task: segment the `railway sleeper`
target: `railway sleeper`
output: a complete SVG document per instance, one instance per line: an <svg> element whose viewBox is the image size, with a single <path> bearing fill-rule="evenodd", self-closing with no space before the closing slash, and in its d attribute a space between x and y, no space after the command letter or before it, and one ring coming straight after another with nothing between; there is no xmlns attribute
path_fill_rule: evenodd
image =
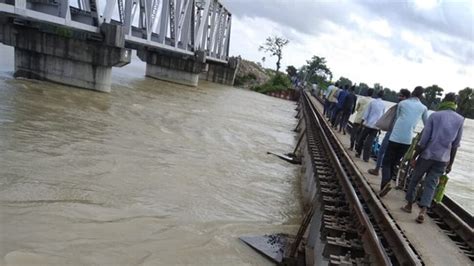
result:
<svg viewBox="0 0 474 266"><path fill-rule="evenodd" d="M333 266L363 266L370 265L370 264L367 258L351 258L351 254L350 253L343 256L334 255L330 255L329 261L329 265Z"/></svg>
<svg viewBox="0 0 474 266"><path fill-rule="evenodd" d="M328 257L332 254L335 255L346 255L350 253L355 257L364 257L365 253L360 239L347 239L345 234L343 234L339 237L331 237L329 235L326 239L326 245L323 252L323 256Z"/></svg>
<svg viewBox="0 0 474 266"><path fill-rule="evenodd" d="M325 203L335 203L344 202L346 201L344 196L342 195L334 196L336 197L330 196L324 196L323 194L322 199Z"/></svg>
<svg viewBox="0 0 474 266"><path fill-rule="evenodd" d="M341 234L345 234L352 239L358 238L358 233L354 226L350 224L328 223L327 224L326 222L322 224L321 233L321 237L322 239L326 239L328 237L337 237L343 235Z"/></svg>
<svg viewBox="0 0 474 266"><path fill-rule="evenodd" d="M350 212L348 208L347 207L343 207L329 206L325 205L323 209L323 210L325 214L329 213L337 215L341 215L348 216L350 215Z"/></svg>

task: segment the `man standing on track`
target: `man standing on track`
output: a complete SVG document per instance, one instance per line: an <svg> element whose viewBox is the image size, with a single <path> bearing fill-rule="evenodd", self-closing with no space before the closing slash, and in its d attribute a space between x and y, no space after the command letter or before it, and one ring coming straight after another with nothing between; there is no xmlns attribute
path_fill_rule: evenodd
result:
<svg viewBox="0 0 474 266"><path fill-rule="evenodd" d="M340 91L338 95L337 100L336 106L333 113L331 120L332 127L336 129L337 128L337 124L336 124L339 118L342 114L342 110L347 96L349 93L348 94L349 85L346 84Z"/></svg>
<svg viewBox="0 0 474 266"><path fill-rule="evenodd" d="M369 169L368 172L369 173L373 175L379 175L379 169L381 168L383 159L388 143L391 132L391 130L387 131L382 142L379 150L377 156L377 160L375 169ZM410 97L410 91L406 89L401 89L398 96L398 101L400 102ZM394 106L390 108L397 108L397 106Z"/></svg>
<svg viewBox="0 0 474 266"><path fill-rule="evenodd" d="M339 84L337 81L335 84L335 88L332 89L328 96L329 105L328 110L327 116L331 121L332 116L335 111L338 96L340 91Z"/></svg>
<svg viewBox="0 0 474 266"><path fill-rule="evenodd" d="M385 112L385 105L382 99L384 93L383 90L379 90L376 96L376 99L372 101L367 108L364 113L363 119L363 123L364 127L361 132L356 146L356 157L359 159L363 150L363 160L368 163L371 153L371 148L374 140L379 130L375 125L376 123Z"/></svg>
<svg viewBox="0 0 474 266"><path fill-rule="evenodd" d="M325 94L324 95L325 102L324 103L324 107L323 114L326 116L328 116L331 104L330 100L329 102L329 96L334 92L332 91L336 89L336 86L331 84L332 85L329 85Z"/></svg>
<svg viewBox="0 0 474 266"><path fill-rule="evenodd" d="M367 97L358 97L358 100L355 108L356 114L351 132L350 147L348 148L352 151L358 139L359 134L363 128L362 122L363 116L364 113L369 104L372 100L372 96L374 92L374 89L368 89L367 93Z"/></svg>
<svg viewBox="0 0 474 266"><path fill-rule="evenodd" d="M355 94L355 84L348 89L348 94L345 99L341 110L341 114L339 118L336 119L336 128L338 124L339 126L339 133L343 132L344 136L346 133L346 128L349 118L355 111L355 105L357 101L357 97Z"/></svg>
<svg viewBox="0 0 474 266"><path fill-rule="evenodd" d="M425 124L427 117L427 107L422 104L420 100L425 90L421 86L417 86L412 93L412 97L399 103L397 109L396 120L389 138L389 140L385 154L382 163L382 174L381 189L378 196L383 197L391 190L391 180L395 173L395 167L399 164L400 160L404 155L410 146L413 138L415 128L421 119Z"/></svg>
<svg viewBox="0 0 474 266"><path fill-rule="evenodd" d="M457 107L455 101L456 97L454 93L448 93L443 100L439 107L437 112L431 114L427 121L415 151L412 161L412 165L414 168L406 195L407 205L401 208L404 212L412 213L412 205L415 200L416 194L416 187L425 173L426 175L423 185L423 191L420 202L421 209L416 221L423 224L426 211L430 206L440 177L444 172L448 173L450 172L462 137L464 118L456 112Z"/></svg>

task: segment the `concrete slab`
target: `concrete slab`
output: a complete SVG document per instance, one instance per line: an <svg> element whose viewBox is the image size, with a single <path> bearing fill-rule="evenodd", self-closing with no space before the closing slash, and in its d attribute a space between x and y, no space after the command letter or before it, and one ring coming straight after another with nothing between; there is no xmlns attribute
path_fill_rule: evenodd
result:
<svg viewBox="0 0 474 266"><path fill-rule="evenodd" d="M404 197L406 192L394 189L382 199L382 201L390 213L422 258L426 265L473 265L472 261L464 254L461 251L447 235L437 226L433 220L428 217L423 224L418 224L415 220L419 211L418 207L414 205L412 215L399 210L405 204ZM367 163L360 159L355 157L355 153L348 149L350 142L349 135L344 135L334 131L341 144L345 147L346 151L350 156L352 160L369 183L376 191L379 191L381 176L376 176L368 174L367 170L375 167L375 161L371 160ZM311 96L313 103L322 114L323 107L316 99Z"/></svg>

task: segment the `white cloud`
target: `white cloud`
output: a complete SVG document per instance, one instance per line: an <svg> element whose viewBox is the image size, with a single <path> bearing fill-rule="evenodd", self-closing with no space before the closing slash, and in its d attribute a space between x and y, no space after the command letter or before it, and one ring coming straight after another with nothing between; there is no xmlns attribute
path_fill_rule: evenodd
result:
<svg viewBox="0 0 474 266"><path fill-rule="evenodd" d="M431 43L427 40L426 40L421 36L414 33L408 30L402 30L400 35L402 39L418 49L425 51L425 52L432 51Z"/></svg>
<svg viewBox="0 0 474 266"><path fill-rule="evenodd" d="M439 5L440 3L440 1L438 0L415 0L414 2L416 7L420 9L423 9L428 10L433 9Z"/></svg>
<svg viewBox="0 0 474 266"><path fill-rule="evenodd" d="M325 31L317 35L306 34L295 31L290 32L285 26L264 18L233 17L233 25L231 54L239 55L251 60L258 61L264 56L268 57L265 66L271 68L275 68L275 60L258 51L258 46L263 43L266 37L275 34L281 35L290 39L290 44L283 50L282 71L289 65L301 66L314 55L325 57L334 75L334 79L344 76L358 83L363 82L372 85L377 82L394 90L404 88L413 89L416 85L426 86L437 84L447 91L457 91L467 86L474 87L474 72L472 64L462 66L450 57L435 52L427 39L409 30L392 29L387 21L375 19L369 20L354 15L350 18L358 27L351 28L324 20ZM402 42L402 53L393 47L393 39Z"/></svg>
<svg viewBox="0 0 474 266"><path fill-rule="evenodd" d="M378 35L387 38L392 36L392 30L387 20L378 18L379 19L370 20L370 21L363 18L362 17L355 14L351 13L350 17L350 21L354 22L357 25L360 30L365 31L369 31Z"/></svg>
<svg viewBox="0 0 474 266"><path fill-rule="evenodd" d="M392 31L387 21L383 19L377 19L379 20L370 21L369 24L370 29L375 33L379 34L380 36L387 37L391 37L392 35Z"/></svg>

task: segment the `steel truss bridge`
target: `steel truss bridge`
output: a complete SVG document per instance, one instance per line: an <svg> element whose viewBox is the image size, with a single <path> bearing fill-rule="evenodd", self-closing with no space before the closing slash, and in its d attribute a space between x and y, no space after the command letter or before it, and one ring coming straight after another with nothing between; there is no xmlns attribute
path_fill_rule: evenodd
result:
<svg viewBox="0 0 474 266"><path fill-rule="evenodd" d="M100 33L100 28L103 23L122 26L125 39L125 47L135 49L143 47L185 55L195 56L197 52L204 53L206 60L224 63L228 62L231 26L231 15L227 9L216 0L0 0L0 16L12 17L20 21L24 21L53 24L71 29L93 33Z"/></svg>

